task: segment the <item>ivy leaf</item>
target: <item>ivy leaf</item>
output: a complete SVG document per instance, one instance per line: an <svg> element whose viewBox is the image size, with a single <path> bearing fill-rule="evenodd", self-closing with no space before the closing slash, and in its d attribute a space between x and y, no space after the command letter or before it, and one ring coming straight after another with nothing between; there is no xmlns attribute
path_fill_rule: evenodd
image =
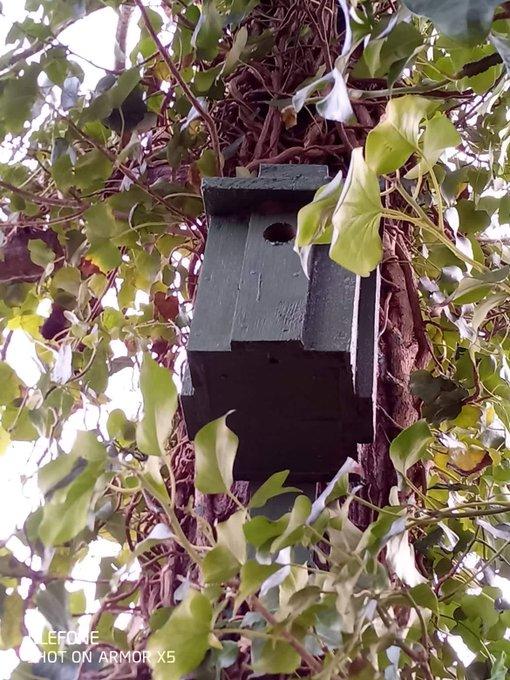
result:
<svg viewBox="0 0 510 680"><path fill-rule="evenodd" d="M275 563L271 564L261 564L254 560L250 560L241 567L240 576L240 584L238 593L235 604L235 610L239 607L241 603L251 595L257 592L265 581L272 575L279 570L281 565Z"/></svg>
<svg viewBox="0 0 510 680"><path fill-rule="evenodd" d="M258 488L252 496L249 505L250 508L256 508L264 506L268 500L282 494L294 492L299 492L299 489L292 487L284 487L283 485L289 473L289 470L285 470L273 474Z"/></svg>
<svg viewBox="0 0 510 680"><path fill-rule="evenodd" d="M0 361L0 384L2 385L2 389L0 392L0 404L4 405L8 404L21 395L21 385L17 375L10 365L3 361Z"/></svg>
<svg viewBox="0 0 510 680"><path fill-rule="evenodd" d="M223 66L222 73L223 76L228 76L233 72L238 64L239 60L248 40L248 32L246 26L242 26L237 32L232 46L227 55Z"/></svg>
<svg viewBox="0 0 510 680"><path fill-rule="evenodd" d="M411 375L410 382L411 393L415 396L419 397L424 403L422 410L423 414L428 421L434 424L438 424L444 420L451 420L456 418L461 412L464 400L467 398L468 394L467 390L451 379L440 376L434 377L427 371L416 371Z"/></svg>
<svg viewBox="0 0 510 680"><path fill-rule="evenodd" d="M275 539L271 546L271 551L276 552L290 545L294 545L301 540L306 522L310 514L311 508L311 501L306 495L300 495L295 499L293 507L288 516L288 520L284 532Z"/></svg>
<svg viewBox="0 0 510 680"><path fill-rule="evenodd" d="M69 594L62 581L57 581L48 583L44 590L40 590L37 596L37 604L40 611L54 630L59 630L66 631L71 629L72 623L68 609L68 602Z"/></svg>
<svg viewBox="0 0 510 680"><path fill-rule="evenodd" d="M177 391L172 379L170 371L156 363L149 354L145 354L142 364L140 375L140 387L143 400L144 412L142 420L137 424L136 439L139 450L148 455L164 455L166 442L171 431L173 417L177 408Z"/></svg>
<svg viewBox="0 0 510 680"><path fill-rule="evenodd" d="M252 667L256 674L292 674L299 666L301 662L301 657L290 644L282 641L272 641L274 640L260 641L253 641L252 648Z"/></svg>
<svg viewBox="0 0 510 680"><path fill-rule="evenodd" d="M317 113L325 119L345 123L352 122L355 118L347 89L345 79L337 63L331 72L332 87L329 93L319 101L316 104Z"/></svg>
<svg viewBox="0 0 510 680"><path fill-rule="evenodd" d="M297 220L297 226L296 247L300 248L313 243L330 243L332 231L332 216L340 196L342 184L342 173L340 170L331 181L318 189L315 194L312 202L304 206L299 210Z"/></svg>
<svg viewBox="0 0 510 680"><path fill-rule="evenodd" d="M226 415L207 424L198 432L195 438L195 487L203 493L211 494L228 492L233 482L233 466L238 444L238 437L226 426L226 417L230 414Z"/></svg>
<svg viewBox="0 0 510 680"><path fill-rule="evenodd" d="M30 239L27 245L32 262L44 268L55 259L55 254L42 239Z"/></svg>
<svg viewBox="0 0 510 680"><path fill-rule="evenodd" d="M23 632L24 600L16 590L6 597L2 604L2 615L0 625L0 649L7 650L19 647L23 639Z"/></svg>
<svg viewBox="0 0 510 680"><path fill-rule="evenodd" d="M488 34L493 18L495 8L500 4L500 0L455 0L451 2L444 2L444 0L404 0L404 4L414 13L429 18L434 24L438 30L456 41L472 45L482 42Z"/></svg>
<svg viewBox="0 0 510 680"><path fill-rule="evenodd" d="M332 219L334 231L329 255L333 260L347 269L361 276L368 276L377 266L382 258L382 242L379 233L379 226L382 210L379 186L376 174L369 168L363 157L363 150L359 147L352 151L351 162L346 180Z"/></svg>
<svg viewBox="0 0 510 680"><path fill-rule="evenodd" d="M212 607L206 596L194 590L190 590L187 598L175 608L166 623L149 637L147 648L150 654L155 680L178 680L192 671L200 664L209 648L209 637L212 625ZM169 651L173 652L174 659L173 663L165 661Z"/></svg>
<svg viewBox="0 0 510 680"><path fill-rule="evenodd" d="M457 305L462 305L477 302L483 299L493 289L493 284L488 283L475 278L468 277L464 277L460 282L457 288L451 298Z"/></svg>
<svg viewBox="0 0 510 680"><path fill-rule="evenodd" d="M191 39L192 46L196 48L198 59L210 60L214 59L219 50L219 42L222 36L223 20L216 7L214 0L206 0L202 6L200 18L196 26Z"/></svg>
<svg viewBox="0 0 510 680"><path fill-rule="evenodd" d="M353 120L354 114L348 93L344 77L340 68L342 62L339 59L331 71L299 89L294 95L292 101L292 105L296 113L301 110L312 93L317 90L321 90L327 85L331 85L330 91L324 96L316 102L317 113L326 119L346 123Z"/></svg>
<svg viewBox="0 0 510 680"><path fill-rule="evenodd" d="M377 174L387 174L393 172L405 164L413 153L419 151L418 140L420 129L420 123L433 106L431 102L423 97L411 95L405 95L388 103L384 117L374 129L369 132L365 147L366 161L371 170Z"/></svg>
<svg viewBox="0 0 510 680"><path fill-rule="evenodd" d="M431 431L425 420L419 420L398 434L396 438L391 442L390 449L390 457L396 470L404 476L407 470L424 457L427 451L428 446L433 440Z"/></svg>
<svg viewBox="0 0 510 680"><path fill-rule="evenodd" d="M72 452L68 455L63 454L43 468L40 474L39 483L42 489L46 489L46 496L51 490L51 499L47 500L43 510L43 516L38 529L39 536L46 547L63 544L75 537L85 528L93 517L91 507L95 492L100 492L105 481L104 473L106 458L106 451L93 432L78 432Z"/></svg>
<svg viewBox="0 0 510 680"><path fill-rule="evenodd" d="M430 170L437 162L445 149L457 146L461 142L461 137L452 122L443 114L437 114L426 122L421 145L421 153L423 160L405 175L409 179L417 178L420 174L424 174Z"/></svg>
<svg viewBox="0 0 510 680"><path fill-rule="evenodd" d="M202 563L202 569L205 583L221 583L233 577L239 570L240 564L233 554L226 546L220 545L216 545L207 553Z"/></svg>

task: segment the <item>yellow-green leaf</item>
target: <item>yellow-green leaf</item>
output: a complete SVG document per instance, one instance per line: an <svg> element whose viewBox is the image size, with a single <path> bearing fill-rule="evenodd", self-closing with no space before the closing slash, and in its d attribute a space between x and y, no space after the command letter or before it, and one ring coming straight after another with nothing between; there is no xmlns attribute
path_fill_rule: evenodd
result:
<svg viewBox="0 0 510 680"><path fill-rule="evenodd" d="M207 424L197 434L195 440L195 487L203 493L224 493L229 490L233 482L233 466L238 444L238 438L226 425L226 415Z"/></svg>
<svg viewBox="0 0 510 680"><path fill-rule="evenodd" d="M212 625L212 607L206 596L192 589L189 595L181 604L176 607L165 624L150 636L147 646L155 680L179 680L198 666L203 659L209 647L209 636Z"/></svg>
<svg viewBox="0 0 510 680"><path fill-rule="evenodd" d="M365 149L367 163L371 170L377 174L387 174L393 172L402 166L409 158L411 154L418 151L418 140L420 129L420 122L433 107L432 103L423 97L412 95L406 95L388 102L384 117L374 129L370 131L367 137Z"/></svg>
<svg viewBox="0 0 510 680"><path fill-rule="evenodd" d="M138 423L136 435L137 445L142 452L148 455L163 455L167 439L172 429L172 422L177 406L177 392L169 370L158 365L150 355L145 354L142 364L140 378L140 386L143 398L144 412L142 420Z"/></svg>
<svg viewBox="0 0 510 680"><path fill-rule="evenodd" d="M376 175L365 162L362 149L358 146L352 153L350 166L343 190L332 218L334 231L330 251L330 257L345 268L361 276L368 276L377 266L382 258L382 243L379 230L382 207L378 180Z"/></svg>

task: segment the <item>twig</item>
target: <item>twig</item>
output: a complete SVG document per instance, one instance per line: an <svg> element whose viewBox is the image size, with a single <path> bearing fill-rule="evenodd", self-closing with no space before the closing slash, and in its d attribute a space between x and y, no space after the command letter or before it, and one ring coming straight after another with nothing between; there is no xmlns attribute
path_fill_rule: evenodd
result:
<svg viewBox="0 0 510 680"><path fill-rule="evenodd" d="M318 673L322 670L322 666L301 644L291 633L283 629L279 632L289 643L300 656L302 659L314 673ZM273 626L277 626L278 622L274 616L268 611L257 597L253 596L250 601L253 609L258 612Z"/></svg>
<svg viewBox="0 0 510 680"><path fill-rule="evenodd" d="M202 105L198 99L193 93L188 85L182 77L179 71L173 62L154 29L142 0L134 0L140 11L147 29L157 48L169 70L183 91L186 96L203 120L209 132L212 147L216 157L217 172L222 176L222 171L221 154L218 134L214 120Z"/></svg>
<svg viewBox="0 0 510 680"><path fill-rule="evenodd" d="M120 71L124 70L125 66L127 34L131 17L133 12L133 6L125 5L121 5L119 12L119 16L117 25L116 36L115 63L115 70Z"/></svg>

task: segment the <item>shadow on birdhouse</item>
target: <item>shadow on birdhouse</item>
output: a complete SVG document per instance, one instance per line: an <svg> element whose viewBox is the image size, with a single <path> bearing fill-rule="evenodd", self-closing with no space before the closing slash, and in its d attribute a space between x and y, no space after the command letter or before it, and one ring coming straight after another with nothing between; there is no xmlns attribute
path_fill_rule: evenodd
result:
<svg viewBox="0 0 510 680"><path fill-rule="evenodd" d="M378 272L363 280L330 260L326 244L312 247L308 278L293 247L298 210L313 199L315 191L329 180L327 166L263 165L257 178L205 178L203 192L209 227L187 352L188 364L183 386L182 403L190 438L206 423L234 409L227 422L240 439L234 472L237 480L258 481L279 470L289 469L291 481L325 481L335 474L347 456L355 456L357 443L372 441L374 429L375 350L377 337Z"/></svg>

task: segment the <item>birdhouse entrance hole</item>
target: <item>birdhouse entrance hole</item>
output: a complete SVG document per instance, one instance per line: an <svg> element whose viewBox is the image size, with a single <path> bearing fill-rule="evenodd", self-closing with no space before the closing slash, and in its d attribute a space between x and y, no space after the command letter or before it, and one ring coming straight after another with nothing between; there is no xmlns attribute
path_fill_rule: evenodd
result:
<svg viewBox="0 0 510 680"><path fill-rule="evenodd" d="M279 245L290 241L295 237L296 233L294 227L290 224L286 222L274 222L264 229L263 235L264 239L275 245Z"/></svg>

